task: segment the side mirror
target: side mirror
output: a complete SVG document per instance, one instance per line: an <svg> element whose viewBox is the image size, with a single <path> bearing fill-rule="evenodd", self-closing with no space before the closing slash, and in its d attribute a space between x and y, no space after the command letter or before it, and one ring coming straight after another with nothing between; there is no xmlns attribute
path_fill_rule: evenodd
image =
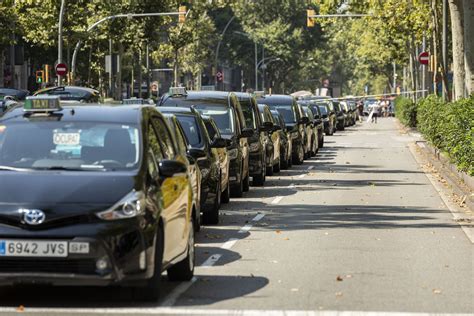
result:
<svg viewBox="0 0 474 316"><path fill-rule="evenodd" d="M175 176L174 175L187 172L187 168L185 164L181 162L173 160L162 160L159 164L159 172L161 176L166 178L171 177Z"/></svg>
<svg viewBox="0 0 474 316"><path fill-rule="evenodd" d="M225 139L221 138L217 138L211 143L211 147L214 148L226 148L227 146L227 141Z"/></svg>
<svg viewBox="0 0 474 316"><path fill-rule="evenodd" d="M299 123L302 124L306 124L310 123L309 118L307 117L303 117L301 118Z"/></svg>
<svg viewBox="0 0 474 316"><path fill-rule="evenodd" d="M201 149L191 148L189 148L187 153L192 157L195 159L203 158L207 156L205 151Z"/></svg>
<svg viewBox="0 0 474 316"><path fill-rule="evenodd" d="M272 122L264 122L262 126L259 128L263 131L266 131L267 132L272 130L274 125L273 124Z"/></svg>
<svg viewBox="0 0 474 316"><path fill-rule="evenodd" d="M186 156L190 165L192 165L196 164L196 159L189 154L186 154Z"/></svg>
<svg viewBox="0 0 474 316"><path fill-rule="evenodd" d="M244 138L252 137L254 134L254 130L250 128L244 128L241 133L241 137Z"/></svg>

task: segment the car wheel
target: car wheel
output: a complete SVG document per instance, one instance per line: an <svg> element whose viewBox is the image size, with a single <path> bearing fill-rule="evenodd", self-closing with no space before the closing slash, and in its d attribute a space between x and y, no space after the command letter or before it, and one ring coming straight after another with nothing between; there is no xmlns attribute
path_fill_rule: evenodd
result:
<svg viewBox="0 0 474 316"><path fill-rule="evenodd" d="M158 228L156 244L155 243L154 266L153 277L147 280L145 287L132 287L131 290L132 297L137 300L144 301L157 301L159 297L161 285L160 287L161 280L162 270L162 265L164 246L164 234L161 227Z"/></svg>
<svg viewBox="0 0 474 316"><path fill-rule="evenodd" d="M288 169L289 167L289 162L286 158L286 153L282 155L280 159L280 169Z"/></svg>
<svg viewBox="0 0 474 316"><path fill-rule="evenodd" d="M278 163L273 166L273 170L275 173L279 173L281 170L281 161L279 158Z"/></svg>
<svg viewBox="0 0 474 316"><path fill-rule="evenodd" d="M273 176L273 166L269 167L266 167L266 174L269 176Z"/></svg>
<svg viewBox="0 0 474 316"><path fill-rule="evenodd" d="M321 138L320 142L318 144L319 148L323 148L324 144L324 134Z"/></svg>
<svg viewBox="0 0 474 316"><path fill-rule="evenodd" d="M227 181L227 186L225 190L222 194L221 198L221 202L226 204L230 202L230 181Z"/></svg>
<svg viewBox="0 0 474 316"><path fill-rule="evenodd" d="M244 179L243 186L243 192L248 192L250 187L250 177L247 173L247 177Z"/></svg>
<svg viewBox="0 0 474 316"><path fill-rule="evenodd" d="M169 281L188 281L192 279L194 275L195 259L194 225L194 221L192 219L190 223L191 226L189 230L187 256L181 261L171 267L167 271Z"/></svg>
<svg viewBox="0 0 474 316"><path fill-rule="evenodd" d="M241 179L238 185L234 187L231 188L231 197L240 198L243 196L243 173L241 173Z"/></svg>
<svg viewBox="0 0 474 316"><path fill-rule="evenodd" d="M303 144L298 148L296 155L294 155L293 163L296 165L300 165L303 164L304 160L304 156L305 156Z"/></svg>
<svg viewBox="0 0 474 316"><path fill-rule="evenodd" d="M208 210L203 213L203 220L204 224L213 225L214 225L218 224L219 220L219 211L221 200L221 191L220 180L219 178L217 185L215 197L212 208Z"/></svg>

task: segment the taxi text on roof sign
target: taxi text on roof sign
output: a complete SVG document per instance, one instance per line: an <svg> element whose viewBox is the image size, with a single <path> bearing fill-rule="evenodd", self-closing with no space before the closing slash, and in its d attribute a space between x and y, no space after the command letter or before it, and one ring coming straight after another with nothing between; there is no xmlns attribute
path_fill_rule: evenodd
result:
<svg viewBox="0 0 474 316"><path fill-rule="evenodd" d="M145 104L145 100L142 98L131 98L129 99L125 99L123 100L123 104L130 105L141 105Z"/></svg>
<svg viewBox="0 0 474 316"><path fill-rule="evenodd" d="M24 111L29 112L48 112L59 111L62 109L60 105L60 100L58 96L46 96L42 95L44 96L39 96L27 97L24 104Z"/></svg>
<svg viewBox="0 0 474 316"><path fill-rule="evenodd" d="M183 96L187 94L186 89L185 87L171 87L169 91L169 94L172 96Z"/></svg>

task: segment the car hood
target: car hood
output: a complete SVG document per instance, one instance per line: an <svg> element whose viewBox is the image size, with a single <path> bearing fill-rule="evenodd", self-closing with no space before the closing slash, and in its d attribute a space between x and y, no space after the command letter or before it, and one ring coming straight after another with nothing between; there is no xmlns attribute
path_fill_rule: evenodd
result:
<svg viewBox="0 0 474 316"><path fill-rule="evenodd" d="M106 209L114 204L135 188L136 174L129 173L103 172L54 172L50 171L40 172L0 172L0 223L6 221L14 224L18 222L21 214L20 209L39 209L46 214L46 221L98 212Z"/></svg>

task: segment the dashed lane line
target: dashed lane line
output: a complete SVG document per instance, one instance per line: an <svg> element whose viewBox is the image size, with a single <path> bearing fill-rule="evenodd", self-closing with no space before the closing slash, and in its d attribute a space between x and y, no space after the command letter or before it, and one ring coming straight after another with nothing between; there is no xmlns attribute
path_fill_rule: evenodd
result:
<svg viewBox="0 0 474 316"><path fill-rule="evenodd" d="M162 307L170 307L174 306L176 302L198 279L198 277L194 277L191 281L183 283L176 287L164 300L160 305ZM222 254L212 254L207 260L202 263L199 267L204 268L209 268L215 265L219 260L222 256ZM236 238L231 238L221 245L220 249L229 250L240 240ZM253 226L252 224L247 224L239 230L239 233L244 233L249 231ZM252 220L253 223L260 221L261 219L265 217L265 214L259 212Z"/></svg>
<svg viewBox="0 0 474 316"><path fill-rule="evenodd" d="M270 203L275 205L280 203L283 198L283 196L278 196Z"/></svg>

